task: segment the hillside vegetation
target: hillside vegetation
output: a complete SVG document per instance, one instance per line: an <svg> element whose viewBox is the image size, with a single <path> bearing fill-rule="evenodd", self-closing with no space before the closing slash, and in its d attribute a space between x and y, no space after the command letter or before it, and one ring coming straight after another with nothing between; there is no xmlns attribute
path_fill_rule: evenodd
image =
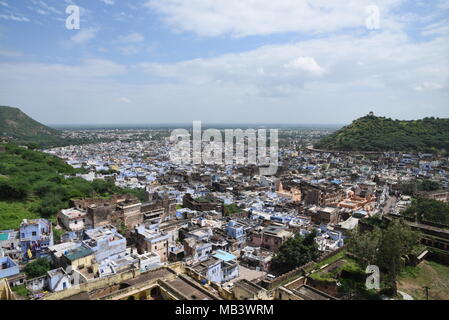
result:
<svg viewBox="0 0 449 320"><path fill-rule="evenodd" d="M48 127L34 120L17 108L4 106L0 106L0 138L9 138L20 143L34 143L41 146L56 145L61 144L64 140L61 136L59 131Z"/></svg>
<svg viewBox="0 0 449 320"><path fill-rule="evenodd" d="M113 181L105 180L95 180L91 183L74 175L80 170L75 169L56 157L43 153L26 149L13 144L0 145L5 149L0 155L0 230L17 228L24 217L30 219L42 217L54 220L58 210L69 207L69 200L75 198L98 196L106 198L118 193L131 193L144 200L143 190L129 190L116 187Z"/></svg>
<svg viewBox="0 0 449 320"><path fill-rule="evenodd" d="M447 153L449 150L449 119L429 118L425 118L421 120L408 121L394 120L387 118L370 115L355 120L351 125L347 126L324 138L315 145L316 148L327 150L346 151L395 151L428 152L433 153L442 152Z"/></svg>

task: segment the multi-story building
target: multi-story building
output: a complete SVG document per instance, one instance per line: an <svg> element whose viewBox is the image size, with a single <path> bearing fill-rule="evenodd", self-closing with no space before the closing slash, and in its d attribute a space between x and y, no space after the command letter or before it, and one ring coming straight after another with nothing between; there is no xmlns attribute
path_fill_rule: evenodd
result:
<svg viewBox="0 0 449 320"><path fill-rule="evenodd" d="M160 231L157 225L151 225L149 226L141 224L135 228L135 234L137 245L138 253L142 254L146 252L156 253L160 256L161 262L168 262L168 253L170 240L170 236L167 233Z"/></svg>
<svg viewBox="0 0 449 320"><path fill-rule="evenodd" d="M30 220L24 219L20 226L20 244L22 253L25 260L41 257L46 255L48 247L53 245L53 238L52 227L51 222L45 219L40 219Z"/></svg>
<svg viewBox="0 0 449 320"><path fill-rule="evenodd" d="M116 228L111 225L88 230L84 231L84 239L83 244L94 252L95 258L98 263L105 259L109 257L117 254L126 252L126 238L117 231Z"/></svg>

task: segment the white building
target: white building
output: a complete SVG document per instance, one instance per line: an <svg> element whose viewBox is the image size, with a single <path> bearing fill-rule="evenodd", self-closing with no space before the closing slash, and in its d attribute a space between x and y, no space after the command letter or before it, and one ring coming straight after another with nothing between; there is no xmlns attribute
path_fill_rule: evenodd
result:
<svg viewBox="0 0 449 320"><path fill-rule="evenodd" d="M58 218L59 222L63 225L63 227L70 231L78 231L87 228L91 227L92 224L88 218L87 212L74 208L64 209L60 211Z"/></svg>

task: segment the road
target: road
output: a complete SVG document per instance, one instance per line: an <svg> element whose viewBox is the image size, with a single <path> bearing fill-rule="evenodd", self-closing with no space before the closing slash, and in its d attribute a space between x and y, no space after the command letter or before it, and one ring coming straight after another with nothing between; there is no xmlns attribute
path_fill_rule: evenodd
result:
<svg viewBox="0 0 449 320"><path fill-rule="evenodd" d="M382 215L387 214L388 214L391 208L395 208L394 207L396 204L398 199L394 196L391 196L386 200L385 205L382 211Z"/></svg>

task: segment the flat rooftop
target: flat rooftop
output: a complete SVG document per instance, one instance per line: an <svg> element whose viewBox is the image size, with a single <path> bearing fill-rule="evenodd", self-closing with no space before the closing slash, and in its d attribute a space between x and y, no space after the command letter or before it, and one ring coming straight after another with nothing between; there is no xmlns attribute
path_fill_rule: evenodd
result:
<svg viewBox="0 0 449 320"><path fill-rule="evenodd" d="M211 255L214 257L218 259L222 260L226 262L234 260L237 258L236 256L232 254L222 250L217 250L215 254Z"/></svg>
<svg viewBox="0 0 449 320"><path fill-rule="evenodd" d="M68 260L73 261L90 255L93 254L93 250L84 246L80 246L80 247L72 249L68 251L64 254Z"/></svg>
<svg viewBox="0 0 449 320"><path fill-rule="evenodd" d="M174 288L178 291L189 300L212 300L211 297L210 297L195 287L193 286L188 282L179 277L175 279L170 281L165 282Z"/></svg>

